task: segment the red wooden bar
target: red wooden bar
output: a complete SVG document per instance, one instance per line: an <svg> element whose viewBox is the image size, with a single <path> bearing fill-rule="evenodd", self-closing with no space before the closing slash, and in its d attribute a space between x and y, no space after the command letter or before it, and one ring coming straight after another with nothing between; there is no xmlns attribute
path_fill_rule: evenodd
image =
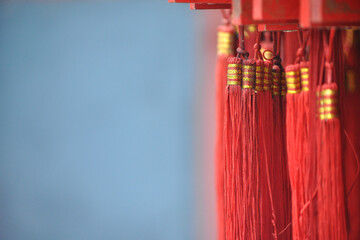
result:
<svg viewBox="0 0 360 240"><path fill-rule="evenodd" d="M199 3L216 4L231 4L231 0L168 0L169 3Z"/></svg>
<svg viewBox="0 0 360 240"><path fill-rule="evenodd" d="M360 25L360 0L301 0L300 3L300 14L299 18L301 27L307 28L317 26L356 26Z"/></svg>
<svg viewBox="0 0 360 240"><path fill-rule="evenodd" d="M297 16L298 10L297 4L294 5L294 3L298 3L296 0L290 4L286 3L282 6L277 5L276 2L280 1L281 4L286 0L258 0L261 4L260 9L258 9L259 6L253 3L255 0L233 0L232 11L233 9L233 15L232 20L234 25L255 24L263 24L261 29L273 29L277 31L295 30L298 22ZM294 8L296 9L289 12L296 15L285 14L287 8ZM254 19L254 12L262 18ZM278 6L275 11L273 6ZM276 17L279 15L281 17Z"/></svg>
<svg viewBox="0 0 360 240"><path fill-rule="evenodd" d="M193 10L202 10L219 9L231 9L231 4L217 4L195 3L190 3L190 9Z"/></svg>
<svg viewBox="0 0 360 240"><path fill-rule="evenodd" d="M168 0L168 2L177 3L190 3L190 8L194 10L219 9L232 9L232 22L236 25L259 24L259 31L289 31L298 29L297 23L302 28L325 26L360 26L360 0Z"/></svg>
<svg viewBox="0 0 360 240"><path fill-rule="evenodd" d="M273 22L271 23L280 22L284 23L287 22L295 22L298 20L299 12L299 7L300 5L299 0L252 0L252 14L254 21L269 22Z"/></svg>

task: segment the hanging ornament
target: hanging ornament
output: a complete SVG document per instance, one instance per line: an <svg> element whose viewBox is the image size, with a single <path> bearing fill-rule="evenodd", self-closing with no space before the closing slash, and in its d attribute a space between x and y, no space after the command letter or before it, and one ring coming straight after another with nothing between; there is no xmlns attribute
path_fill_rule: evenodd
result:
<svg viewBox="0 0 360 240"><path fill-rule="evenodd" d="M238 197L239 186L238 185L240 158L240 117L239 112L240 108L241 82L241 59L236 57L230 57L228 61L227 80L227 84L225 92L224 119L224 156L225 160L224 173L224 196L225 218L225 232L226 240L234 240L238 239L239 229L239 217L237 213L238 209L237 208L239 200Z"/></svg>
<svg viewBox="0 0 360 240"><path fill-rule="evenodd" d="M329 42L326 41L327 35L325 31L323 37L325 49L325 65L324 83L319 86L319 101L318 105L319 113L317 124L318 131L317 142L317 162L318 166L317 175L318 203L318 234L319 240L347 239L347 233L345 211L345 201L344 190L341 133L341 125L339 117L339 100L338 81L341 79L334 79L335 76L342 78L344 77L333 69L341 69L342 60L342 55L334 57L334 43L335 37L340 38L340 32L332 28L330 31ZM339 44L337 48L341 47Z"/></svg>
<svg viewBox="0 0 360 240"><path fill-rule="evenodd" d="M280 84L284 82L284 70L281 64L280 52L281 44L281 33L277 32L273 34L274 44L273 50L274 54L273 59L272 76L273 80L272 84L273 104L273 132L272 136L273 138L272 161L270 165L270 170L272 185L272 193L274 200L274 205L276 217L273 218L276 220L276 227L279 229L274 229L274 234L276 239L291 239L291 228L289 228L291 221L291 193L288 170L287 160L285 130L285 111L284 111L286 100L281 94L282 89L286 89Z"/></svg>
<svg viewBox="0 0 360 240"><path fill-rule="evenodd" d="M223 140L224 118L225 93L227 74L227 69L228 65L227 61L229 57L234 56L235 50L235 33L234 28L231 24L231 11L228 12L222 11L224 24L218 27L217 59L216 68L216 134L215 157L216 188L217 194L217 216L218 236L218 240L225 240L225 229L224 206L224 161Z"/></svg>

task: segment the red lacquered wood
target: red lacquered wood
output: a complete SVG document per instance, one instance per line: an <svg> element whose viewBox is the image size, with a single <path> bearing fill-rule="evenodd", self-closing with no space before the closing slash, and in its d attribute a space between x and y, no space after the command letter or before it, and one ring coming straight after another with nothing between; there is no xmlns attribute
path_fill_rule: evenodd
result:
<svg viewBox="0 0 360 240"><path fill-rule="evenodd" d="M266 19L259 20L255 20L253 17L253 7L258 7L253 4L254 0L233 0L232 9L233 14L232 16L232 20L233 24L238 25L260 23L266 24L269 23L276 24L280 23L284 24L285 27L286 25L285 23L291 24L296 23L299 21L294 16L292 20L287 14L280 13L284 16L280 19L276 19L275 17L269 17ZM273 10L277 5L273 2L274 5L270 7L270 5L264 5L267 6L269 12L273 11L276 14L280 14ZM292 30L293 28L292 26L291 29L283 29L286 30ZM279 8L283 11L286 11L282 8ZM268 0L271 1L277 1L275 0ZM278 0L281 1L285 1L283 0ZM261 0L264 1L266 0ZM284 5L287 6L289 5Z"/></svg>
<svg viewBox="0 0 360 240"><path fill-rule="evenodd" d="M258 21L265 22L272 21L283 22L289 20L297 20L299 15L299 0L252 0L252 14L253 19Z"/></svg>
<svg viewBox="0 0 360 240"><path fill-rule="evenodd" d="M301 27L308 28L306 27L323 26L360 26L360 0L301 0L300 3L300 13L299 18Z"/></svg>
<svg viewBox="0 0 360 240"><path fill-rule="evenodd" d="M231 4L208 4L194 3L190 3L190 9L193 10L203 10L220 9L231 9Z"/></svg>
<svg viewBox="0 0 360 240"><path fill-rule="evenodd" d="M261 23L265 29L294 30L294 23L299 22L301 27L306 28L320 26L360 26L360 0L168 0L169 2L180 3L190 3L191 9L229 9L229 6L232 2L232 23L238 25Z"/></svg>
<svg viewBox="0 0 360 240"><path fill-rule="evenodd" d="M293 30L293 24L284 24L287 23L293 23L299 21L301 27L306 28L320 26L360 26L360 0L168 0L169 2L180 3L191 3L191 9L228 9L231 2L233 13L232 21L235 25L261 23L263 24L276 23L282 23L278 26L274 25L262 25L266 28L277 28L285 30ZM289 29L284 28L289 27Z"/></svg>
<svg viewBox="0 0 360 240"><path fill-rule="evenodd" d="M299 29L299 25L296 23L291 23L277 24L269 23L267 24L258 24L258 31L295 31Z"/></svg>
<svg viewBox="0 0 360 240"><path fill-rule="evenodd" d="M200 3L217 4L231 4L231 0L168 0L168 2L173 3Z"/></svg>

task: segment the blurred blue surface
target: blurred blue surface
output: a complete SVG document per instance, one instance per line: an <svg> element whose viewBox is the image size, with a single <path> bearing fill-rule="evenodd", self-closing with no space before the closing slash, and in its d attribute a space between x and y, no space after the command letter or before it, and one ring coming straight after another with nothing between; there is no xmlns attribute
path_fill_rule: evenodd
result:
<svg viewBox="0 0 360 240"><path fill-rule="evenodd" d="M186 5L170 5L166 0L156 1L119 1L9 2L0 2L0 236L1 240L144 239L151 240L172 239L194 239L193 204L192 123L191 119L194 61L192 14Z"/></svg>

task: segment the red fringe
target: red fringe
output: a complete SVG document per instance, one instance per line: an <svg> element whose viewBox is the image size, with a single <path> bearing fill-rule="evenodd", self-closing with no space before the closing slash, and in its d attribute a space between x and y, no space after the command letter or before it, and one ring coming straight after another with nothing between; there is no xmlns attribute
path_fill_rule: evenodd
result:
<svg viewBox="0 0 360 240"><path fill-rule="evenodd" d="M309 140L310 157L309 161L310 165L309 181L309 188L313 195L310 199L309 216L309 225L310 230L307 237L321 240L326 239L347 239L346 215L343 172L342 147L342 143L343 139L342 135L343 130L340 116L327 118L320 112L319 101L323 98L319 92L323 89L329 89L336 90L338 85L343 86L343 75L342 56L341 52L342 46L339 36L339 32L335 33L334 46L335 57L330 54L328 54L334 62L333 74L328 70L332 69L330 64L325 64L324 57L324 37L323 30L311 30L310 39L311 48L317 51L310 51L310 80L311 78L309 95L310 111L310 118L309 133L316 133L316 138L310 137ZM343 87L340 87L339 96L338 100L341 107L343 92ZM324 71L325 65L327 70L324 78ZM325 78L328 84L322 84ZM336 81L332 80L333 76Z"/></svg>
<svg viewBox="0 0 360 240"><path fill-rule="evenodd" d="M269 168L269 164L272 160L272 140L273 114L273 103L272 94L270 89L266 90L264 88L264 91L258 92L257 110L259 118L259 136L260 169L261 173L260 180L260 187L261 191L260 198L260 213L261 235L262 239L272 239L273 228L273 224L271 220L274 209L272 203L272 198L270 198L271 188ZM272 65L272 61L266 61L263 63L265 68L270 70L270 74L267 75L266 80L270 82L270 87L272 83L271 73Z"/></svg>
<svg viewBox="0 0 360 240"><path fill-rule="evenodd" d="M318 236L319 240L324 240L347 239L347 235L345 213L344 184L343 179L343 170L342 161L341 142L340 121L338 117L333 117L335 118L324 120L319 120L318 125L319 132L317 144L318 154L318 172L317 176L318 196L318 227L319 225ZM321 89L331 89L337 91L337 86L336 82L331 84L324 84Z"/></svg>
<svg viewBox="0 0 360 240"><path fill-rule="evenodd" d="M298 145L297 152L299 158L302 188L302 195L300 199L299 218L299 239L306 239L307 234L310 230L311 221L310 208L308 207L311 202L313 197L313 193L311 190L310 183L311 179L310 176L312 172L311 167L313 161L310 157L309 139L312 137L309 130L310 121L309 100L309 91L303 83L302 90L299 96L298 113L298 122L296 128L299 129L297 135L297 141ZM300 62L300 68L309 68L309 62ZM310 81L309 77L307 81ZM303 76L302 79L303 82Z"/></svg>
<svg viewBox="0 0 360 240"><path fill-rule="evenodd" d="M286 88L285 74L284 69L281 69L281 95L280 102L281 112L280 139L281 141L279 146L281 150L280 175L282 184L281 189L280 203L282 203L280 206L280 211L279 213L281 217L279 234L279 239L288 240L292 240L292 231L290 226L292 221L291 208L291 188L289 176L288 158L286 148L286 108L287 104L286 97L287 86Z"/></svg>
<svg viewBox="0 0 360 240"><path fill-rule="evenodd" d="M255 74L256 60L243 60L243 86L241 97L240 111L241 121L241 139L242 165L240 166L241 176L242 179L238 178L241 185L239 194L239 198L241 202L238 207L240 226L240 238L238 239L245 240L260 239L260 225L259 202L260 180L258 146L256 118L256 102L255 93L253 88L244 89L244 76L255 79L256 76L244 75L246 71L245 66L252 67Z"/></svg>
<svg viewBox="0 0 360 240"><path fill-rule="evenodd" d="M309 169L308 174L308 191L311 195L307 208L309 216L308 221L309 230L306 234L307 239L317 239L318 227L318 218L317 214L318 198L317 190L318 191L317 181L318 155L317 143L319 134L318 127L318 112L317 103L319 100L317 97L318 85L321 84L320 77L323 66L323 60L324 48L322 39L323 35L321 30L312 29L310 32L310 38L309 40L310 44L309 61L311 64L309 67L310 72L309 93L309 132L313 135L308 139L309 153L309 163L307 169Z"/></svg>
<svg viewBox="0 0 360 240"><path fill-rule="evenodd" d="M288 162L289 168L289 173L291 185L292 193L292 223L293 239L305 239L302 235L300 224L299 222L303 199L304 194L303 171L299 153L301 149L299 138L303 131L299 123L302 114L300 111L300 102L299 104L300 93L292 92L297 90L290 89L286 97L287 101L286 110L286 134ZM300 78L300 75L295 72L300 72L300 68L298 64L294 65L287 66L285 71L296 74L294 77ZM295 78L291 78L292 81Z"/></svg>
<svg viewBox="0 0 360 240"><path fill-rule="evenodd" d="M240 101L241 89L240 85L227 85L225 92L225 104L224 127L224 138L225 166L224 179L225 183L224 187L225 205L225 222L226 240L233 240L238 239L239 233L239 217L237 213L237 208L239 199L236 197L240 188L238 184L239 178L240 154L240 116L239 112L240 108ZM229 58L229 63L234 63L241 64L241 59L237 58Z"/></svg>
<svg viewBox="0 0 360 240"><path fill-rule="evenodd" d="M289 181L287 161L285 139L285 127L284 108L285 104L280 95L281 91L281 87L280 83L281 79L281 71L280 66L274 65L272 70L273 74L273 138L272 161L270 164L272 186L272 193L274 200L274 207L276 216L273 216L273 221L275 221L274 227L277 227L274 230L275 239L291 239L291 228L288 227L291 222L291 190Z"/></svg>

